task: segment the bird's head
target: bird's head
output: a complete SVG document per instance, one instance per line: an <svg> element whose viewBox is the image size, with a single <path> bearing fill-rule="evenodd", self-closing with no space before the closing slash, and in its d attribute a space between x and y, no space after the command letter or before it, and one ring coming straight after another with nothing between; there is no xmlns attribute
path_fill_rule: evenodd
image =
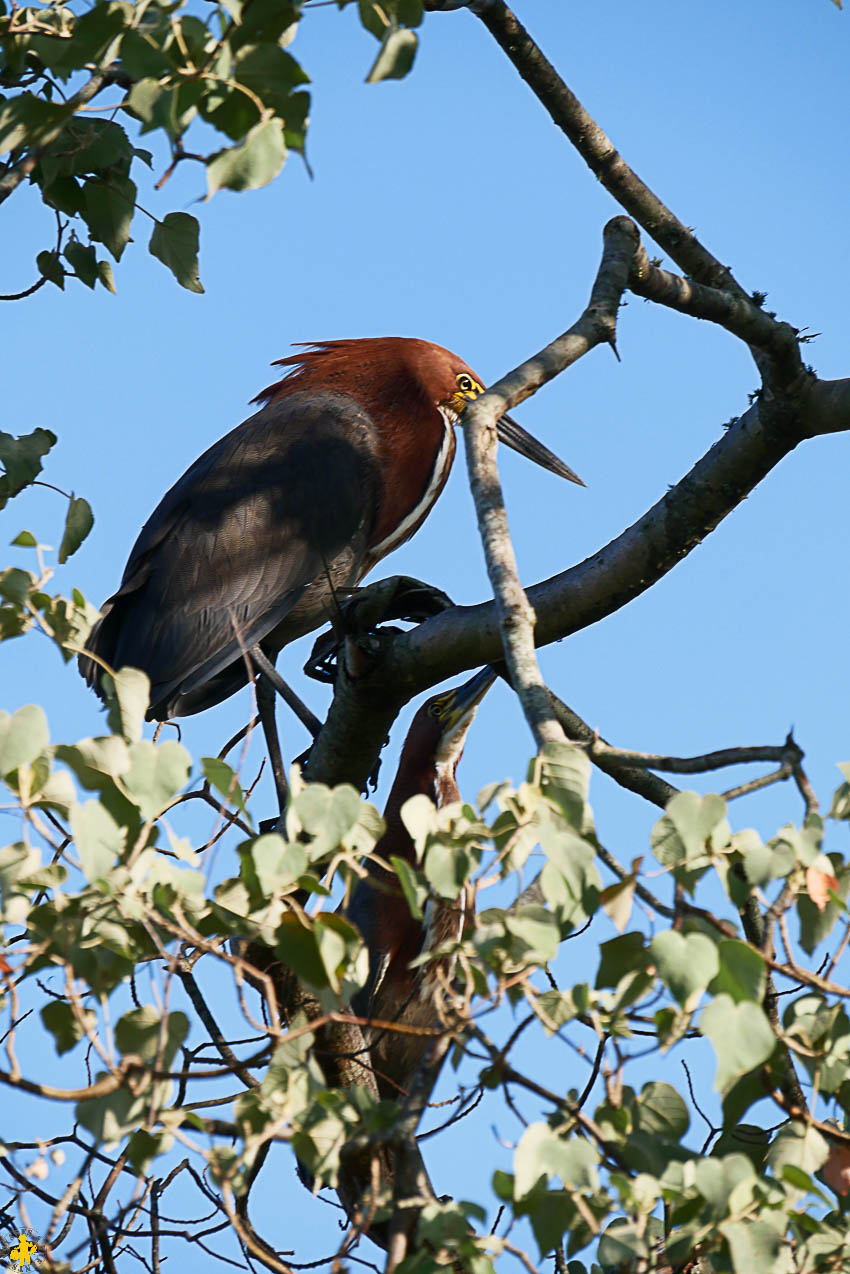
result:
<svg viewBox="0 0 850 1274"><path fill-rule="evenodd" d="M443 347L425 340L396 337L379 337L316 342L276 363L288 369L284 379L262 391L255 401L264 402L311 389L329 389L352 396L377 422L415 421L417 407L436 408L454 425L468 405L484 391L483 381L460 357ZM501 442L551 472L580 485L585 485L575 472L511 418L503 414L496 427Z"/></svg>
<svg viewBox="0 0 850 1274"><path fill-rule="evenodd" d="M459 799L455 779L456 768L461 757L468 732L481 700L496 679L496 673L488 666L461 685L431 697L420 707L414 717L407 735L400 760L397 781L406 793L405 799L416 791L423 791L439 804Z"/></svg>

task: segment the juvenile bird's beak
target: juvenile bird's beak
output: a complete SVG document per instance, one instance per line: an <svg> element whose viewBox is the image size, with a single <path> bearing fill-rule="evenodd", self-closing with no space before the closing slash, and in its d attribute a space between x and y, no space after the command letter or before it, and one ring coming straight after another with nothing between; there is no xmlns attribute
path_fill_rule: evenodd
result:
<svg viewBox="0 0 850 1274"><path fill-rule="evenodd" d="M509 447L544 468L572 482L582 486L586 485L580 477L544 445L528 433L509 416L503 415L496 426L499 439Z"/></svg>
<svg viewBox="0 0 850 1274"><path fill-rule="evenodd" d="M498 677L491 667L487 666L469 680L451 692L451 697L443 714L444 732L452 731L460 723L473 715L478 705Z"/></svg>

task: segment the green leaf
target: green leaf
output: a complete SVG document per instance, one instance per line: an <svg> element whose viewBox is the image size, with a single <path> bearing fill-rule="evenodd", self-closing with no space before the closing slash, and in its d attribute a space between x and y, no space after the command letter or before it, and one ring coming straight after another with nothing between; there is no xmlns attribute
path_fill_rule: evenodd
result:
<svg viewBox="0 0 850 1274"><path fill-rule="evenodd" d="M4 506L7 499L15 495L25 487L33 483L42 469L42 459L56 442L56 435L48 430L38 428L28 434L17 437L0 432L0 464L5 472L0 477L0 509Z"/></svg>
<svg viewBox="0 0 850 1274"><path fill-rule="evenodd" d="M130 230L135 208L137 189L132 179L111 175L108 181L88 179L84 185L85 207L83 214L91 238L103 243L115 259L119 260L130 238Z"/></svg>
<svg viewBox="0 0 850 1274"><path fill-rule="evenodd" d="M600 962L595 983L596 988L615 987L626 974L645 969L647 953L644 947L644 937L640 932L634 931L600 944Z"/></svg>
<svg viewBox="0 0 850 1274"><path fill-rule="evenodd" d="M141 133L144 133L158 127L162 127L171 135L172 129L171 108L174 96L173 91L160 85L157 78L147 77L139 80L133 85L126 100L126 104L130 111L139 118L142 123Z"/></svg>
<svg viewBox="0 0 850 1274"><path fill-rule="evenodd" d="M29 530L23 530L10 542L12 546L23 547L38 547L38 542L35 536Z"/></svg>
<svg viewBox="0 0 850 1274"><path fill-rule="evenodd" d="M397 875L411 914L412 918L421 921L423 917L422 907L427 897L427 890L420 884L416 874L406 860L396 856L391 856L391 863Z"/></svg>
<svg viewBox="0 0 850 1274"><path fill-rule="evenodd" d="M144 20L139 29L127 31L122 39L121 48L121 64L128 74L137 84L147 77L158 78L172 69L168 58L158 42L159 35L152 26L148 27Z"/></svg>
<svg viewBox="0 0 850 1274"><path fill-rule="evenodd" d="M103 678L107 705L107 720L110 730L131 742L140 740L150 695L150 682L146 674L129 666Z"/></svg>
<svg viewBox="0 0 850 1274"><path fill-rule="evenodd" d="M198 254L199 240L199 222L192 216L182 212L174 212L166 215L162 222L156 223L149 245L150 253L165 264L172 272L180 285L193 293L203 293L204 289L199 278Z"/></svg>
<svg viewBox="0 0 850 1274"><path fill-rule="evenodd" d="M310 860L314 861L337 848L356 826L361 814L361 804L359 794L351 785L342 784L332 789L319 783L309 785L292 800L287 810L286 822L288 839L294 841L302 831L312 838L309 853Z"/></svg>
<svg viewBox="0 0 850 1274"><path fill-rule="evenodd" d="M635 1113L638 1127L642 1130L665 1138L671 1141L679 1141L688 1130L690 1121L686 1104L677 1090L667 1083L659 1082L649 1082L643 1086Z"/></svg>
<svg viewBox="0 0 850 1274"><path fill-rule="evenodd" d="M150 740L139 740L130 746L130 767L123 777L124 784L146 822L157 818L187 782L191 764L191 757L185 748L175 740L167 740L156 747Z"/></svg>
<svg viewBox="0 0 850 1274"><path fill-rule="evenodd" d="M140 1176L149 1175L154 1159L158 1156L169 1151L172 1147L174 1142L174 1134L164 1128L153 1132L143 1129L139 1129L131 1135L127 1143L126 1149L128 1161Z"/></svg>
<svg viewBox="0 0 850 1274"><path fill-rule="evenodd" d="M763 957L746 943L735 939L725 939L720 942L718 952L720 964L719 971L708 987L711 995L728 994L735 1001L751 1000L760 1004L764 995L766 979L766 969Z"/></svg>
<svg viewBox="0 0 850 1274"><path fill-rule="evenodd" d="M284 914L275 934L275 949L283 964L289 967L296 975L311 987L318 990L326 988L329 984L326 968L319 954L317 943L312 928L302 923L299 918L291 914Z"/></svg>
<svg viewBox="0 0 850 1274"><path fill-rule="evenodd" d="M107 1149L114 1148L145 1119L150 1107L150 1093L146 1091L137 1096L126 1088L121 1088L105 1096L82 1101L76 1105L76 1120L91 1133L97 1144ZM96 1078L103 1078L101 1073Z"/></svg>
<svg viewBox="0 0 850 1274"><path fill-rule="evenodd" d="M416 27L422 23L424 16L424 8L422 0L395 0L395 11L400 22L404 25L410 27Z"/></svg>
<svg viewBox="0 0 850 1274"><path fill-rule="evenodd" d="M623 1270L636 1268L636 1262L643 1260L649 1255L646 1241L634 1222L618 1218L605 1231L600 1238L597 1253L599 1261L604 1269Z"/></svg>
<svg viewBox="0 0 850 1274"><path fill-rule="evenodd" d="M233 76L237 82L244 85L267 106L285 119L292 89L310 81L308 77L294 57L278 46L267 44L254 44L244 46L239 50L234 61Z"/></svg>
<svg viewBox="0 0 850 1274"><path fill-rule="evenodd" d="M423 866L424 874L436 893L446 900L455 900L466 882L473 861L472 857L465 847L437 840L431 843L427 849Z"/></svg>
<svg viewBox="0 0 850 1274"><path fill-rule="evenodd" d="M7 776L23 765L30 765L47 746L49 741L48 723L43 709L37 705L25 705L16 711L13 715L0 711L0 776Z"/></svg>
<svg viewBox="0 0 850 1274"><path fill-rule="evenodd" d="M767 1274L788 1270L788 1265L779 1266L779 1260L784 1244L783 1233L768 1221L755 1220L723 1223L719 1229L728 1242L735 1274L753 1274L757 1271Z"/></svg>
<svg viewBox="0 0 850 1274"><path fill-rule="evenodd" d="M794 1121L779 1130L768 1150L767 1159L768 1164L776 1176L781 1176L785 1165L793 1165L810 1174L815 1172L823 1166L829 1153L829 1145L823 1136L814 1128L799 1121Z"/></svg>
<svg viewBox="0 0 850 1274"><path fill-rule="evenodd" d="M544 964L554 959L557 954L560 938L560 932L556 919L545 907L534 905L525 905L512 912L505 913L505 926L509 933L520 940L523 946L520 958L526 962Z"/></svg>
<svg viewBox="0 0 850 1274"><path fill-rule="evenodd" d="M246 813L246 806L245 795L236 773L228 763L219 757L202 757L201 762L201 768L206 780L228 803Z"/></svg>
<svg viewBox="0 0 850 1274"><path fill-rule="evenodd" d="M259 837L250 844L250 853L259 883L265 895L269 896L294 884L307 869L308 861L306 848L298 842L290 843L277 834L268 834Z"/></svg>
<svg viewBox="0 0 850 1274"><path fill-rule="evenodd" d="M96 253L93 245L83 245L77 238L72 238L64 250L64 254L79 280L86 286L93 289L97 280L97 268Z"/></svg>
<svg viewBox="0 0 850 1274"><path fill-rule="evenodd" d="M331 989L337 993L341 991L341 980L354 952L362 946L362 940L356 928L343 917L333 914L323 914L314 921L314 934L318 953Z"/></svg>
<svg viewBox="0 0 850 1274"><path fill-rule="evenodd" d="M56 135L69 112L65 104L55 104L27 92L22 92L11 98L0 102L0 154L26 146L28 148L39 146Z"/></svg>
<svg viewBox="0 0 850 1274"><path fill-rule="evenodd" d="M711 1156L727 1160L732 1156L744 1156L758 1172L762 1169L768 1148L769 1134L762 1128L748 1123L738 1123L723 1131L713 1146L711 1152ZM764 1085L753 1076L758 1084L759 1091L755 1101L764 1097ZM742 1084L747 1081L738 1081Z"/></svg>
<svg viewBox="0 0 850 1274"><path fill-rule="evenodd" d="M106 4L102 0L78 18L74 25L69 38L36 37L32 43L40 58L50 70L66 78L70 72L83 69L89 63L108 63L114 60L118 52L118 38L129 23L132 7L115 0Z"/></svg>
<svg viewBox="0 0 850 1274"><path fill-rule="evenodd" d="M547 743L541 750L536 762L532 762L529 768L529 780L533 781L534 764L539 763L541 771L540 786L546 797L555 802L563 816L576 832L583 833L592 829L587 803L590 772L590 762L585 750L568 743Z"/></svg>
<svg viewBox="0 0 850 1274"><path fill-rule="evenodd" d="M720 994L706 1007L701 1016L699 1026L701 1033L710 1039L716 1053L718 1062L714 1087L721 1091L740 1075L753 1070L768 1060L774 1050L776 1040L768 1019L760 1006L750 1001L743 1001L737 1005L730 995Z"/></svg>
<svg viewBox="0 0 850 1274"><path fill-rule="evenodd" d="M75 497L72 492L67 513L63 535L58 554L58 562L63 565L71 555L76 552L91 530L94 522L92 511L88 502L83 497Z"/></svg>
<svg viewBox="0 0 850 1274"><path fill-rule="evenodd" d="M61 177L88 175L105 178L126 176L132 159L133 151L124 129L115 122L78 116L69 120L56 144L42 161L45 179L52 193Z"/></svg>
<svg viewBox="0 0 850 1274"><path fill-rule="evenodd" d="M650 956L656 965L660 977L678 1002L689 1011L695 1008L705 989L718 972L719 964L717 948L711 939L700 933L690 933L684 935L674 930L666 930L656 935L650 944Z"/></svg>
<svg viewBox="0 0 850 1274"><path fill-rule="evenodd" d="M118 856L124 848L125 830L117 824L104 806L95 801L88 801L85 805L75 804L69 812L69 821L84 875L90 883L108 877Z"/></svg>
<svg viewBox="0 0 850 1274"><path fill-rule="evenodd" d="M162 1046L161 1069L169 1069L178 1049L186 1039L189 1031L189 1021L185 1014L178 1012L168 1013L164 1021L162 1011L151 1005L144 1005L130 1011L121 1017L115 1027L115 1041L122 1055L137 1054L146 1062L154 1064Z"/></svg>
<svg viewBox="0 0 850 1274"><path fill-rule="evenodd" d="M43 251L37 254L36 263L37 267L41 274L56 286L63 290L66 273L58 257L54 251Z"/></svg>
<svg viewBox="0 0 850 1274"><path fill-rule="evenodd" d="M726 805L722 797L712 794L703 797L693 791L683 791L674 796L667 806L665 814L652 831L651 842L656 857L663 866L676 866L680 864L695 866L714 848L721 849L728 843L730 832L725 816Z"/></svg>
<svg viewBox="0 0 850 1274"><path fill-rule="evenodd" d="M542 1176L558 1175L565 1188L595 1190L598 1186L597 1165L599 1161L599 1154L588 1141L574 1137L567 1140L558 1136L546 1123L535 1123L526 1128L514 1153L515 1197L519 1199L528 1194Z"/></svg>
<svg viewBox="0 0 850 1274"><path fill-rule="evenodd" d="M71 1050L85 1034L86 1024L91 1030L97 1026L97 1016L89 1010L82 1010L82 1022L68 1002L60 1000L50 1000L39 1012L45 1028L53 1035L57 1054L61 1055Z"/></svg>
<svg viewBox="0 0 850 1274"><path fill-rule="evenodd" d="M413 65L418 45L418 39L415 33L408 29L392 25L385 32L380 50L366 78L366 83L376 83L386 79L400 79L405 77Z"/></svg>
<svg viewBox="0 0 850 1274"><path fill-rule="evenodd" d="M223 187L238 191L266 186L281 170L286 158L286 147L284 139L282 121L272 118L261 122L252 128L241 145L221 150L209 160L207 166L208 198Z"/></svg>
<svg viewBox="0 0 850 1274"><path fill-rule="evenodd" d="M419 793L409 798L402 807L401 812L402 821L421 856L429 837L439 834L439 824L434 803L429 796Z"/></svg>
<svg viewBox="0 0 850 1274"><path fill-rule="evenodd" d="M388 20L385 7L379 5L373 0L358 0L358 9L361 26L378 40L383 40L384 36L388 29Z"/></svg>
<svg viewBox="0 0 850 1274"><path fill-rule="evenodd" d="M106 289L113 294L117 293L114 283L114 274L110 263L106 259L97 261L97 273L98 279Z"/></svg>
<svg viewBox="0 0 850 1274"><path fill-rule="evenodd" d="M751 1180L754 1175L753 1164L744 1154L731 1154L721 1159L712 1157L697 1159L694 1169L696 1187L709 1205L717 1218L728 1216L730 1195L737 1184L745 1180Z"/></svg>

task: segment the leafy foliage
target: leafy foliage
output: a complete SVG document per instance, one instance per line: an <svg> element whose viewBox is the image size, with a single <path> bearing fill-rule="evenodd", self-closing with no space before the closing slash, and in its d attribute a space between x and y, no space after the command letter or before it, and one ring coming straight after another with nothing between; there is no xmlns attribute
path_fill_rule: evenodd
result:
<svg viewBox="0 0 850 1274"><path fill-rule="evenodd" d="M417 795L402 810L416 850L415 862L393 864L413 920L435 899L451 902L472 892L478 907L461 939L430 958L451 958L457 993L441 994L440 1011L469 1094L534 1093L543 1106L492 1179L493 1195L518 1218L527 1218L541 1259L555 1251L573 1274L589 1268L581 1255L593 1244L594 1270L686 1269L696 1253L717 1272L850 1270L850 1020L844 1007L850 988L816 973L791 951L777 960L749 939L742 917L749 905L773 903L784 927L796 908L803 951L848 933L848 864L839 852L824 853L825 824L814 815L768 842L733 831L724 800L685 792L672 800L650 837L656 867L621 869L621 877L675 901L667 927L627 909L608 915L598 842L587 800L588 757L570 746L548 746L516 789L502 782L482 792L477 805L435 806ZM21 837L0 851L0 909L8 938L3 978L11 1049L26 1052L32 1032L46 1031L70 1079L62 1091L42 1085L38 1074L5 1067L2 1083L71 1105L76 1131L67 1135L82 1157L121 1155L148 1188L162 1181L191 1143L190 1160L217 1184L207 1193L226 1220L250 1187L267 1144L289 1144L319 1182L342 1187L357 1138L392 1147L403 1106L328 1072L327 1014L346 1020L352 997L369 978L369 958L360 935L333 900L351 888L384 828L378 813L351 788L294 783L284 836L255 833L240 773L221 757L204 758L199 780L181 743L143 738L146 679L126 669L114 675L107 733L68 744L52 741L45 712L35 704L0 717L0 774L21 822ZM419 1219L420 1269L429 1249L484 1274L507 1244L486 1228L480 1205L444 1200L427 1205ZM536 1029L599 1054L589 1084L550 1091L514 1054L520 1034ZM237 986L250 976L266 992L266 1026L242 999L250 1051L220 1035L208 989L223 976ZM7 493L35 480L52 438L3 438ZM702 1039L715 1055L718 1101L682 1088L675 1060ZM30 582L6 593L9 637L59 606L35 602ZM179 831L188 793L218 809L214 830L199 847ZM224 1104L202 1087L212 1051L222 1072L243 1087ZM792 1107L791 1063L824 1106L817 1120ZM236 873L212 882L210 851L225 834ZM651 1048L659 1078L630 1085L633 1055ZM146 967L155 987L152 1000L128 1001L127 980ZM51 634L67 653L78 645L88 608L79 600L79 627ZM710 886L727 904L717 913L685 900ZM565 942L584 941L582 964L555 964ZM848 817L844 789L838 788L832 821ZM550 964L568 976L555 987L544 973ZM180 983L191 993L184 1010L173 1004ZM481 1011L509 1005L515 1021ZM38 1005L38 1017L21 1020L22 1003ZM84 1057L93 1051L101 1061L87 1076ZM521 887L533 865L535 889ZM591 922L593 938L576 937Z"/></svg>
<svg viewBox="0 0 850 1274"><path fill-rule="evenodd" d="M99 244L119 262L137 225L139 168L153 165L152 153L134 144L136 134L161 134L172 160L157 186L162 186L177 164L187 160L205 165L208 198L221 189L241 191L264 186L280 173L290 151L304 156L310 104L308 75L288 50L302 15L299 0L215 0L198 13L184 0L96 0L92 6L56 0L45 5L0 8L0 154L8 157L0 176L0 205L26 182L56 214L60 234L55 248L37 254L39 276L63 290L68 277L115 291L110 258L98 256ZM358 7L362 25L381 42L367 79L371 82L404 76L414 61L423 0L361 0ZM154 215L149 250L190 291L203 292L199 271L199 224L195 217L183 211ZM204 145L217 138L203 154L186 147L189 131ZM99 118L89 112L111 106L113 118Z"/></svg>

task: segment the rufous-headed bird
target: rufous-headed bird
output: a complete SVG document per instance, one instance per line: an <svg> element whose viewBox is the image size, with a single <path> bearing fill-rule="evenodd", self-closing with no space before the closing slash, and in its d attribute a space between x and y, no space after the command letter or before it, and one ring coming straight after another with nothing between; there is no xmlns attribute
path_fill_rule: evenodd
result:
<svg viewBox="0 0 850 1274"><path fill-rule="evenodd" d="M371 956L368 984L352 999L353 1012L376 1021L367 1031L370 1058L381 1097L397 1099L406 1094L432 1038L427 1032L441 1027L439 1000L451 978L452 956L410 966L419 957L460 939L466 919L463 898L452 904L432 898L426 902L421 923L413 918L394 869L381 865L396 857L414 865L416 850L400 814L407 799L423 792L440 807L460 800L455 771L479 703L497 676L488 666L461 686L430 698L416 712L408 732L384 813L386 829L366 863L368 875L355 886L347 913L359 930ZM397 1032L379 1023L391 1023L423 1030L425 1035Z"/></svg>
<svg viewBox="0 0 850 1274"><path fill-rule="evenodd" d="M445 485L456 450L454 427L465 406L483 391L482 381L461 358L441 347L423 340L392 337L320 342L280 361L288 374L259 394L260 410L207 450L169 490L145 524L133 548L118 591L107 600L85 648L114 670L127 665L143 670L151 680L150 720L197 713L224 700L249 680L245 654L257 646L273 664L282 646L325 623L334 613L334 597L357 584L378 561L416 533ZM581 483L573 471L505 415L497 428L504 443L565 479ZM103 665L83 655L79 667L87 682L102 696Z"/></svg>

